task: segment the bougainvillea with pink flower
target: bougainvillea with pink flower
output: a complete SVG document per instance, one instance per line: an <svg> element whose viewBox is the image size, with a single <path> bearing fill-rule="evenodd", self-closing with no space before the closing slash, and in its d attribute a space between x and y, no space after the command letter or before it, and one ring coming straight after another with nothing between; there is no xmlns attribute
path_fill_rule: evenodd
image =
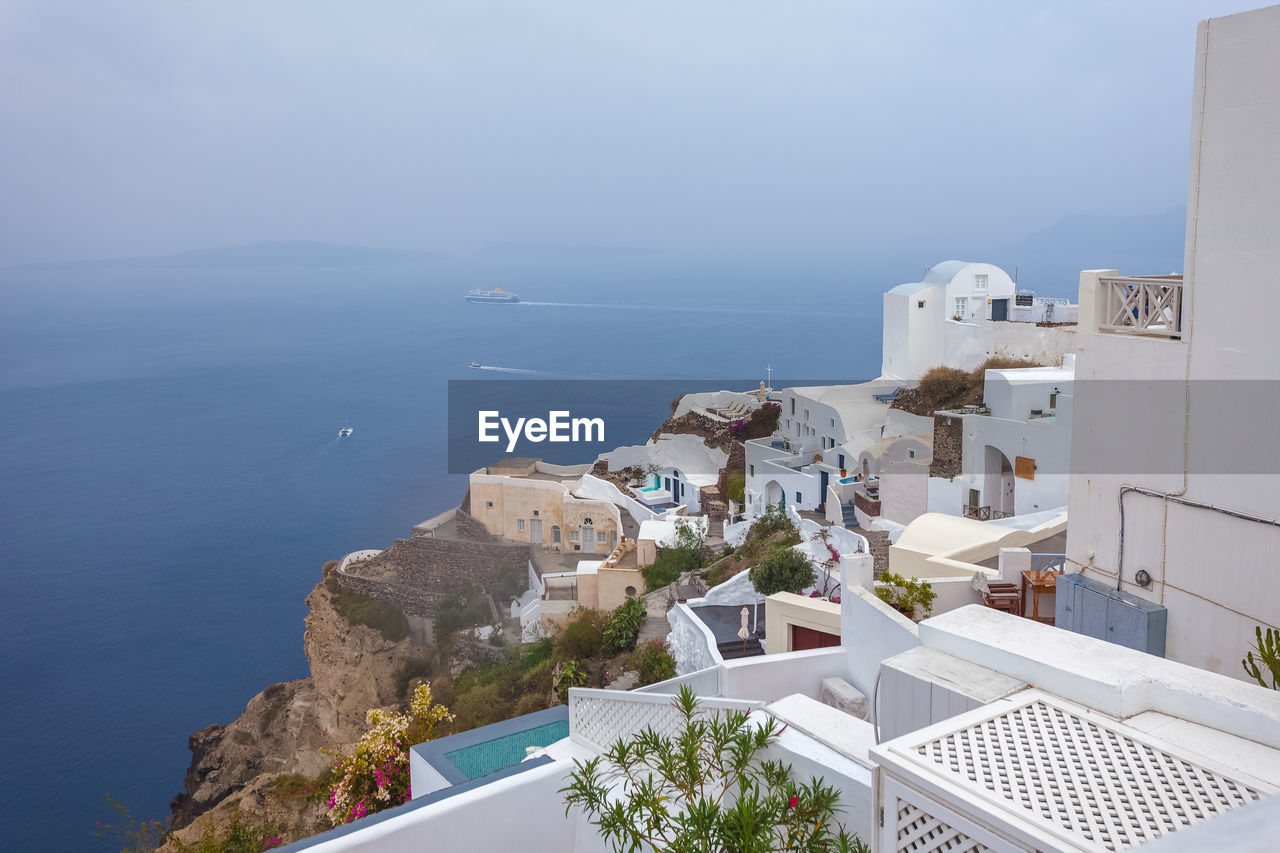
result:
<svg viewBox="0 0 1280 853"><path fill-rule="evenodd" d="M447 708L435 703L428 682L415 688L408 715L388 709L371 709L366 716L368 728L351 755L339 756L336 766L337 783L328 798L329 818L336 827L375 812L407 802L411 798L408 748L414 744L432 739L437 725L454 719Z"/></svg>

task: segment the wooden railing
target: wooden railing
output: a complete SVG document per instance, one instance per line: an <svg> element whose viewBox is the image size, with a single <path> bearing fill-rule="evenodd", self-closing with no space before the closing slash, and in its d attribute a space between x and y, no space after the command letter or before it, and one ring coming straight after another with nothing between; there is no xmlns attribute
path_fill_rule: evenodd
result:
<svg viewBox="0 0 1280 853"><path fill-rule="evenodd" d="M1099 278L1101 288L1100 299L1102 308L1099 329L1104 331L1181 339L1182 333L1182 275Z"/></svg>

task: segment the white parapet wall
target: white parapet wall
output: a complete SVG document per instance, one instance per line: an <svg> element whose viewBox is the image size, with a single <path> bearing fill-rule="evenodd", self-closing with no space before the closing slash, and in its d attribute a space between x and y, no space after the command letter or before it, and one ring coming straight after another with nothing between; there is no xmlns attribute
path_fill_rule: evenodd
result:
<svg viewBox="0 0 1280 853"><path fill-rule="evenodd" d="M708 627L692 613L687 604L679 603L666 612L671 629L666 639L677 665L677 675L685 675L723 663L714 635Z"/></svg>
<svg viewBox="0 0 1280 853"><path fill-rule="evenodd" d="M634 498L626 495L612 483L598 478L588 473L583 475L581 482L572 493L575 497L584 499L606 501L626 510L638 525L649 519L657 517L656 513Z"/></svg>

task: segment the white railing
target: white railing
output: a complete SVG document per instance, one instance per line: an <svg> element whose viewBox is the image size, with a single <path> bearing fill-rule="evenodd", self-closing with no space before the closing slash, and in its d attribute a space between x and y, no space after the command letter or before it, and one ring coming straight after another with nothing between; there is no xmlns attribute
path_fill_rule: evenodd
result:
<svg viewBox="0 0 1280 853"><path fill-rule="evenodd" d="M1182 333L1181 314L1183 281L1181 276L1130 277L1100 278L1102 312L1098 329L1114 332L1165 337L1180 340Z"/></svg>
<svg viewBox="0 0 1280 853"><path fill-rule="evenodd" d="M720 679L722 669L719 665L715 665L646 686L635 688L633 692L640 693L670 695L678 693L681 686L689 686L699 696L716 696L720 694Z"/></svg>
<svg viewBox="0 0 1280 853"><path fill-rule="evenodd" d="M646 728L652 728L661 735L674 736L681 730L683 718L672 696L666 694L625 692L598 689L574 688L569 691L569 711L570 737L578 743L602 752L606 751L621 738L628 738ZM712 714L727 710L750 711L763 703L752 701L703 698L699 702L699 714Z"/></svg>

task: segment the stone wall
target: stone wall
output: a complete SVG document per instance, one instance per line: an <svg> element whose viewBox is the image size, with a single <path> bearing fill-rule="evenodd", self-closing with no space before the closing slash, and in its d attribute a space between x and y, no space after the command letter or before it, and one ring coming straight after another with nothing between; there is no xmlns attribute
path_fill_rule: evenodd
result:
<svg viewBox="0 0 1280 853"><path fill-rule="evenodd" d="M337 577L340 584L351 591L394 604L408 616L432 617L440 602L455 592L460 582L467 581L486 591L496 590L504 569L519 569L518 576L523 580L527 575L526 569L530 550L526 545L421 537L398 541L376 557L349 567Z"/></svg>
<svg viewBox="0 0 1280 853"><path fill-rule="evenodd" d="M454 518L455 530L457 537L478 542L496 542L499 538L489 533L484 524L476 519L466 510L459 508ZM468 498L471 491L468 490Z"/></svg>
<svg viewBox="0 0 1280 853"><path fill-rule="evenodd" d="M873 530L860 530L868 543L868 549L873 559L873 577L878 580L889 567L890 536L887 531Z"/></svg>
<svg viewBox="0 0 1280 853"><path fill-rule="evenodd" d="M933 447L933 457L929 471L929 476L951 479L962 474L963 430L963 422L961 418L943 413L935 413L934 418Z"/></svg>

